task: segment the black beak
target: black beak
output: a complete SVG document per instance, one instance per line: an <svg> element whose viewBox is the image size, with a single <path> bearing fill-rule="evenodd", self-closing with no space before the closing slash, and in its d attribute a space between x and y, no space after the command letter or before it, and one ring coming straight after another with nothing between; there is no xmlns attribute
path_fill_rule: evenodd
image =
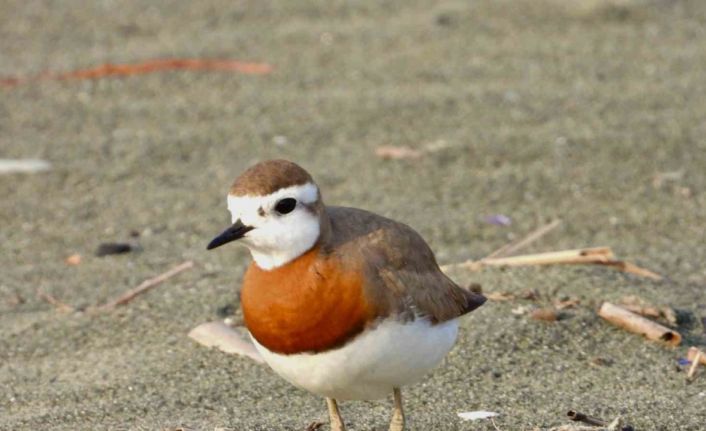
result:
<svg viewBox="0 0 706 431"><path fill-rule="evenodd" d="M240 220L237 220L232 226L228 228L212 240L207 246L207 250L210 250L241 238L248 232L254 229L253 227L244 225Z"/></svg>

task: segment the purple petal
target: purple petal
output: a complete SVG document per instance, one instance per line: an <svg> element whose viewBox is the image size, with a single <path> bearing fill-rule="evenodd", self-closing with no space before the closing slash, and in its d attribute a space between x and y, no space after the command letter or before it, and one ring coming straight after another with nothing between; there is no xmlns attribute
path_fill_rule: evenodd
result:
<svg viewBox="0 0 706 431"><path fill-rule="evenodd" d="M493 215L487 216L483 219L486 223L498 226L508 226L512 224L512 220L508 216L501 214L497 214Z"/></svg>

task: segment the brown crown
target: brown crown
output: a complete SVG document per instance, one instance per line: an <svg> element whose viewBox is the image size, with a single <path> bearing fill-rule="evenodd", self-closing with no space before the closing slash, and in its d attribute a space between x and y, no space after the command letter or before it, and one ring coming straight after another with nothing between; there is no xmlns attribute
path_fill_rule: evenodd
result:
<svg viewBox="0 0 706 431"><path fill-rule="evenodd" d="M304 184L308 182L314 183L312 177L302 168L298 165L286 160L268 160L256 164L245 171L235 180L230 189L229 194L235 196L261 196L270 194L280 189L292 186Z"/></svg>

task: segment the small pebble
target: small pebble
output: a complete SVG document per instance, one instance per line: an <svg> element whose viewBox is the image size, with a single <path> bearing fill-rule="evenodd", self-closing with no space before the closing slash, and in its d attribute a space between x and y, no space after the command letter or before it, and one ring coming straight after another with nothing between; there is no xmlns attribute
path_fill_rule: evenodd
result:
<svg viewBox="0 0 706 431"><path fill-rule="evenodd" d="M134 250L134 248L131 244L125 243L101 243L98 248L96 252L96 256L102 257L104 256L118 254L122 254L130 252Z"/></svg>

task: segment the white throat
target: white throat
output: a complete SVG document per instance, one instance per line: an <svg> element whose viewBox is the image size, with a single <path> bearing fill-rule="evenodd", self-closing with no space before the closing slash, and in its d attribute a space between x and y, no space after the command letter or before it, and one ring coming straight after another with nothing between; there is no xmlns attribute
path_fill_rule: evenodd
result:
<svg viewBox="0 0 706 431"><path fill-rule="evenodd" d="M311 183L281 189L271 194L263 196L228 196L227 200L228 208L231 213L233 223L239 220L245 225L253 227L240 241L248 247L254 260L259 267L265 270L269 270L282 266L295 259L310 249L318 240L320 232L319 217L311 210L311 205L319 199L318 187ZM297 200L297 204L294 210L286 214L280 214L275 211L275 206L280 199L293 198Z"/></svg>

